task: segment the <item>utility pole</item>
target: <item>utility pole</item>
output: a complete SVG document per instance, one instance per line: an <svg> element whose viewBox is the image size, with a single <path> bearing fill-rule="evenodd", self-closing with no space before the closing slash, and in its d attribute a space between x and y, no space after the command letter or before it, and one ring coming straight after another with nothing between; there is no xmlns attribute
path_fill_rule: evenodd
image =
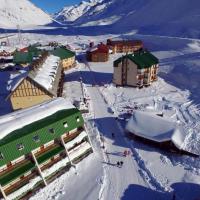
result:
<svg viewBox="0 0 200 200"><path fill-rule="evenodd" d="M20 27L21 26L17 25L18 35L19 44L21 44L21 32Z"/></svg>

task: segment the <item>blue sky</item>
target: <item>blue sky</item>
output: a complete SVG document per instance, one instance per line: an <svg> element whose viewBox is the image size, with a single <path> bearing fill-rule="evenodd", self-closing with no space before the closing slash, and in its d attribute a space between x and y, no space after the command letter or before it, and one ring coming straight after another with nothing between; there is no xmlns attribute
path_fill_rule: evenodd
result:
<svg viewBox="0 0 200 200"><path fill-rule="evenodd" d="M63 6L76 4L80 2L82 0L31 0L31 2L32 2L39 7L46 11L50 13L53 13L60 10L60 9L64 7Z"/></svg>

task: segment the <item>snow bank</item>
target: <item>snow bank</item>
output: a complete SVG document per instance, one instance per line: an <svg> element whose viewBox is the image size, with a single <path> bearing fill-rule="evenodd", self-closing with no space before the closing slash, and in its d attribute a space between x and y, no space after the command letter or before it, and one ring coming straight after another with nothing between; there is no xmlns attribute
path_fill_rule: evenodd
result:
<svg viewBox="0 0 200 200"><path fill-rule="evenodd" d="M73 149L69 152L69 156L72 161L74 159L81 155L89 149L91 148L91 145L87 142L85 142L83 143L77 147Z"/></svg>
<svg viewBox="0 0 200 200"><path fill-rule="evenodd" d="M152 114L153 113L138 111L134 111L133 115L127 124L126 129L128 131L138 136L151 140L158 142L161 142L172 141L178 149L182 149L183 144L186 137L186 134L183 128L179 125L165 118L160 117Z"/></svg>
<svg viewBox="0 0 200 200"><path fill-rule="evenodd" d="M48 90L49 89L51 89L53 85L52 85L55 79L57 72L59 66L60 58L56 56L50 55L46 60L44 64L42 66L38 71L36 77L35 75L34 80L40 84L41 85Z"/></svg>
<svg viewBox="0 0 200 200"><path fill-rule="evenodd" d="M83 138L85 138L87 135L88 134L84 131L82 132L74 139L66 144L65 145L67 148L68 149L72 148L75 144L81 142Z"/></svg>
<svg viewBox="0 0 200 200"><path fill-rule="evenodd" d="M63 98L57 98L52 100L51 100L35 106L8 114L1 117L0 118L0 139L4 138L6 136L13 131L17 129L19 129L29 124L44 118L53 114L57 112L58 111L72 108L76 108L70 103L72 102L67 101Z"/></svg>

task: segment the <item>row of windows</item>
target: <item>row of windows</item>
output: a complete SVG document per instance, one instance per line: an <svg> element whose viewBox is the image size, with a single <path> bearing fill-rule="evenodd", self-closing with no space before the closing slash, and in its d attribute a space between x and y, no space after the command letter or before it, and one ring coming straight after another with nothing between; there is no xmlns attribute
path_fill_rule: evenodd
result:
<svg viewBox="0 0 200 200"><path fill-rule="evenodd" d="M39 135L36 135L32 137L33 141L37 143L38 142L40 142L40 138ZM19 150L20 151L24 149L24 145L21 143L20 143L16 145L18 151ZM51 128L47 131L51 134L54 134L55 133L55 129L54 128ZM64 128L68 128L68 123L66 120L63 124ZM3 153L0 152L0 160L4 159L4 157ZM76 117L76 121L79 122L80 122L80 118L78 117Z"/></svg>

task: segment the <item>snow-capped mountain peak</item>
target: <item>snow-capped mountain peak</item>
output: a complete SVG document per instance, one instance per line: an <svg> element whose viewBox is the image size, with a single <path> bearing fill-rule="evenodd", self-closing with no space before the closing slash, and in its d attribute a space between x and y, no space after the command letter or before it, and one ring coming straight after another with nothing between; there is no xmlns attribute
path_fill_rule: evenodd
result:
<svg viewBox="0 0 200 200"><path fill-rule="evenodd" d="M68 6L64 7L61 11L57 12L54 16L55 19L61 22L72 22L76 20L82 16L86 13L92 8L99 3L103 1L104 0L91 0L87 1L84 1L80 2L80 4L72 6Z"/></svg>
<svg viewBox="0 0 200 200"><path fill-rule="evenodd" d="M0 27L9 28L16 28L17 24L21 27L23 27L33 25L43 25L51 23L52 21L51 17L46 13L29 1L27 0L0 0Z"/></svg>

